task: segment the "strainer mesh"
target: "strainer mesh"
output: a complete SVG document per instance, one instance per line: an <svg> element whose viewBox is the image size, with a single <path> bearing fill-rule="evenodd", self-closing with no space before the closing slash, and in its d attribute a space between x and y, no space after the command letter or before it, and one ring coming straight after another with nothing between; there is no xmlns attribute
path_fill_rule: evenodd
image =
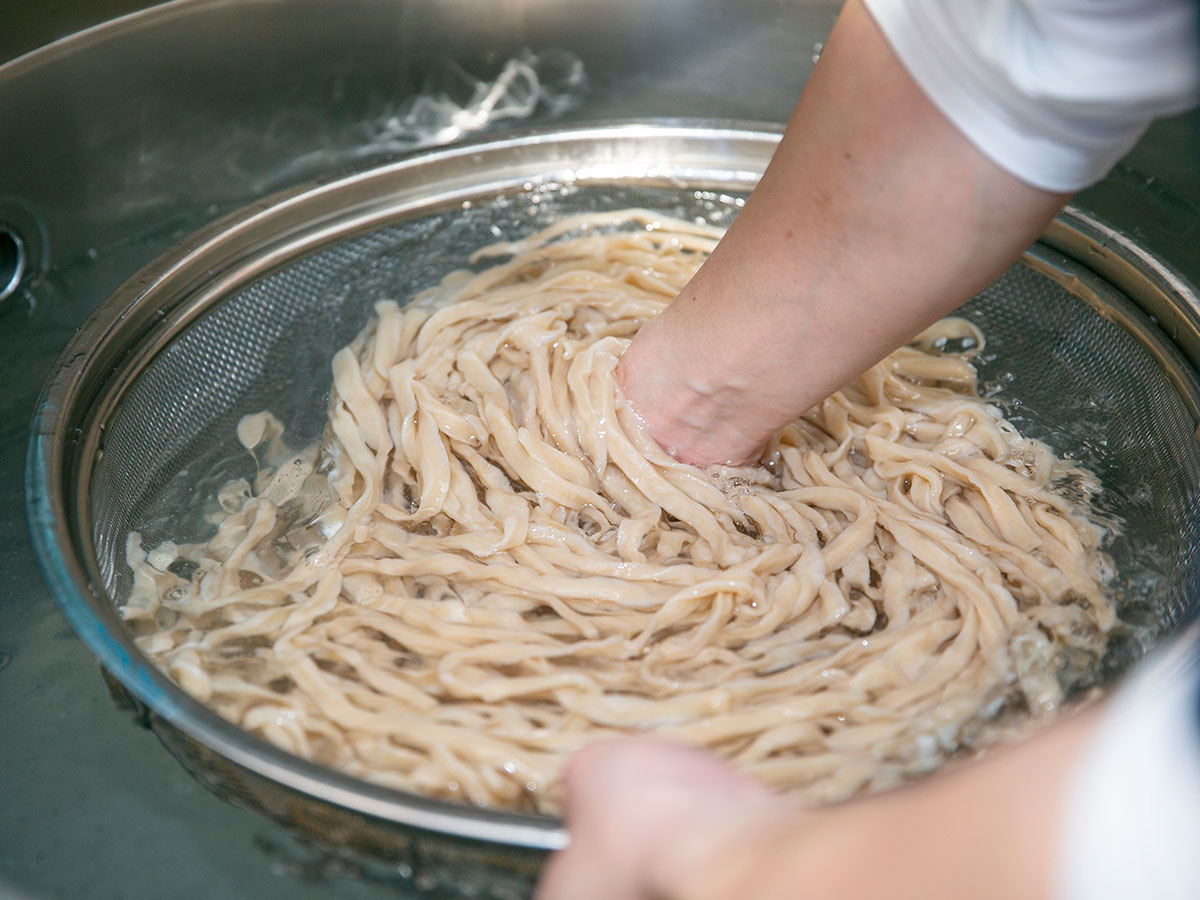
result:
<svg viewBox="0 0 1200 900"><path fill-rule="evenodd" d="M360 330L379 299L403 300L464 265L473 250L501 239L518 239L571 212L646 206L667 214L728 224L738 209L734 197L679 188L603 186L501 196L431 212L334 244L287 265L228 297L185 329L141 374L106 425L103 453L93 469L91 504L95 550L107 589L118 600L130 589L124 542L130 530L142 531L147 547L167 538L180 542L206 539L215 527L207 520L218 488L232 478L254 476L254 460L236 443L235 426L242 415L269 409L284 422L293 447L316 441L323 426L331 356ZM1019 263L962 311L982 328L989 346L979 366L983 388L1023 430L1095 471L1105 488L1099 507L1125 524L1110 549L1117 567L1122 616L1132 627L1110 647L1109 669L1120 670L1153 639L1191 615L1200 593L1200 450L1193 419L1162 366L1139 340L1049 277Z"/></svg>

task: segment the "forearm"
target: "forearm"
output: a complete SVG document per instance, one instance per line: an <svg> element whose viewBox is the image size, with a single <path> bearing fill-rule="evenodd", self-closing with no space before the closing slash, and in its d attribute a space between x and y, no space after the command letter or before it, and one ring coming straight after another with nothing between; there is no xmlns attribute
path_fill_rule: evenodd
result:
<svg viewBox="0 0 1200 900"><path fill-rule="evenodd" d="M891 793L823 810L807 810L763 789L695 750L644 740L615 741L590 747L572 760L567 779L567 823L571 833L571 847L554 857L539 886L537 900L742 900L801 900L807 898L947 900L969 896L978 900L1041 900L1050 896L1069 778L1095 729L1096 714L1087 712L1023 744Z"/></svg>
<svg viewBox="0 0 1200 900"><path fill-rule="evenodd" d="M721 244L668 310L643 328L625 355L618 376L627 399L644 420L652 436L683 460L697 463L746 462L774 432L982 288L1029 245L1067 198L1031 187L990 162L944 118L909 77L866 10L855 0L846 5L763 179Z"/></svg>
<svg viewBox="0 0 1200 900"><path fill-rule="evenodd" d="M891 900L930 900L970 896L975 900L1043 900L1053 895L1055 861L1069 776L1095 729L1096 713L1079 716L1028 742L905 789L823 811L794 814L790 823L765 822L756 830L746 830L713 858L726 860L711 874L692 873L690 883L708 887L664 894L681 900L725 900L735 897L752 897L756 900L797 900L809 897L869 898L887 897Z"/></svg>

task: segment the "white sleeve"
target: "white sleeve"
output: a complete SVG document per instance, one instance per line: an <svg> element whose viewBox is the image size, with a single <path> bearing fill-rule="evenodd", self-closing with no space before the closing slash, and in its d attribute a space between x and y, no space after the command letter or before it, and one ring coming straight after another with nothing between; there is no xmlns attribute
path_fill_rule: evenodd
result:
<svg viewBox="0 0 1200 900"><path fill-rule="evenodd" d="M1200 100L1200 31L1196 0L863 0L902 63L933 103L979 150L1008 172L1043 190L1071 192L1098 180L1133 146L1154 118L1185 110Z"/></svg>
<svg viewBox="0 0 1200 900"><path fill-rule="evenodd" d="M1116 694L1068 787L1057 864L1056 897L1060 900L1128 900L1133 897L1160 900L1193 900L1200 895L1200 638L1195 627L1191 639L1156 661Z"/></svg>

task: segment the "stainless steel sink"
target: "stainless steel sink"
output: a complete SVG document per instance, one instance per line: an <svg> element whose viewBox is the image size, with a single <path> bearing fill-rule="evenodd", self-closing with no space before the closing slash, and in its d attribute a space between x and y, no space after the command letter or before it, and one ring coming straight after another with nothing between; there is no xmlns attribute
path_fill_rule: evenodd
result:
<svg viewBox="0 0 1200 900"><path fill-rule="evenodd" d="M617 0L591 4L557 0L440 0L183 0L142 11L138 2L73 2L5 13L0 29L0 150L0 267L7 266L3 246L22 248L20 281L0 308L0 651L0 890L61 897L415 897L433 876L418 866L370 866L304 845L257 816L212 797L106 697L96 664L56 610L37 568L27 531L22 484L28 427L37 393L55 357L87 314L124 279L202 225L284 187L401 155L423 145L520 127L639 118L785 120L834 20L837 3L788 0ZM1079 207L1130 236L1200 284L1200 146L1195 115L1160 122L1107 180L1079 196ZM458 130L404 125L421 98L463 102L472 81L489 83L527 53L550 61L544 78L553 81L564 61L577 60L584 76L518 114L477 118Z"/></svg>

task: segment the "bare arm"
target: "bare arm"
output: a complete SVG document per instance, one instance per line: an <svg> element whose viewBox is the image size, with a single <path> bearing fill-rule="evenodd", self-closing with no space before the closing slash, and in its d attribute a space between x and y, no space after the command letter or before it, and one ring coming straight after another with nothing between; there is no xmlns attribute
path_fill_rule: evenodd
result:
<svg viewBox="0 0 1200 900"><path fill-rule="evenodd" d="M624 355L617 377L624 394L655 439L680 459L697 464L750 462L771 434L987 285L1032 242L1068 197L1034 188L990 162L948 122L912 80L859 0L849 0L801 97L777 153L754 194L714 253L666 312L643 328Z"/></svg>

